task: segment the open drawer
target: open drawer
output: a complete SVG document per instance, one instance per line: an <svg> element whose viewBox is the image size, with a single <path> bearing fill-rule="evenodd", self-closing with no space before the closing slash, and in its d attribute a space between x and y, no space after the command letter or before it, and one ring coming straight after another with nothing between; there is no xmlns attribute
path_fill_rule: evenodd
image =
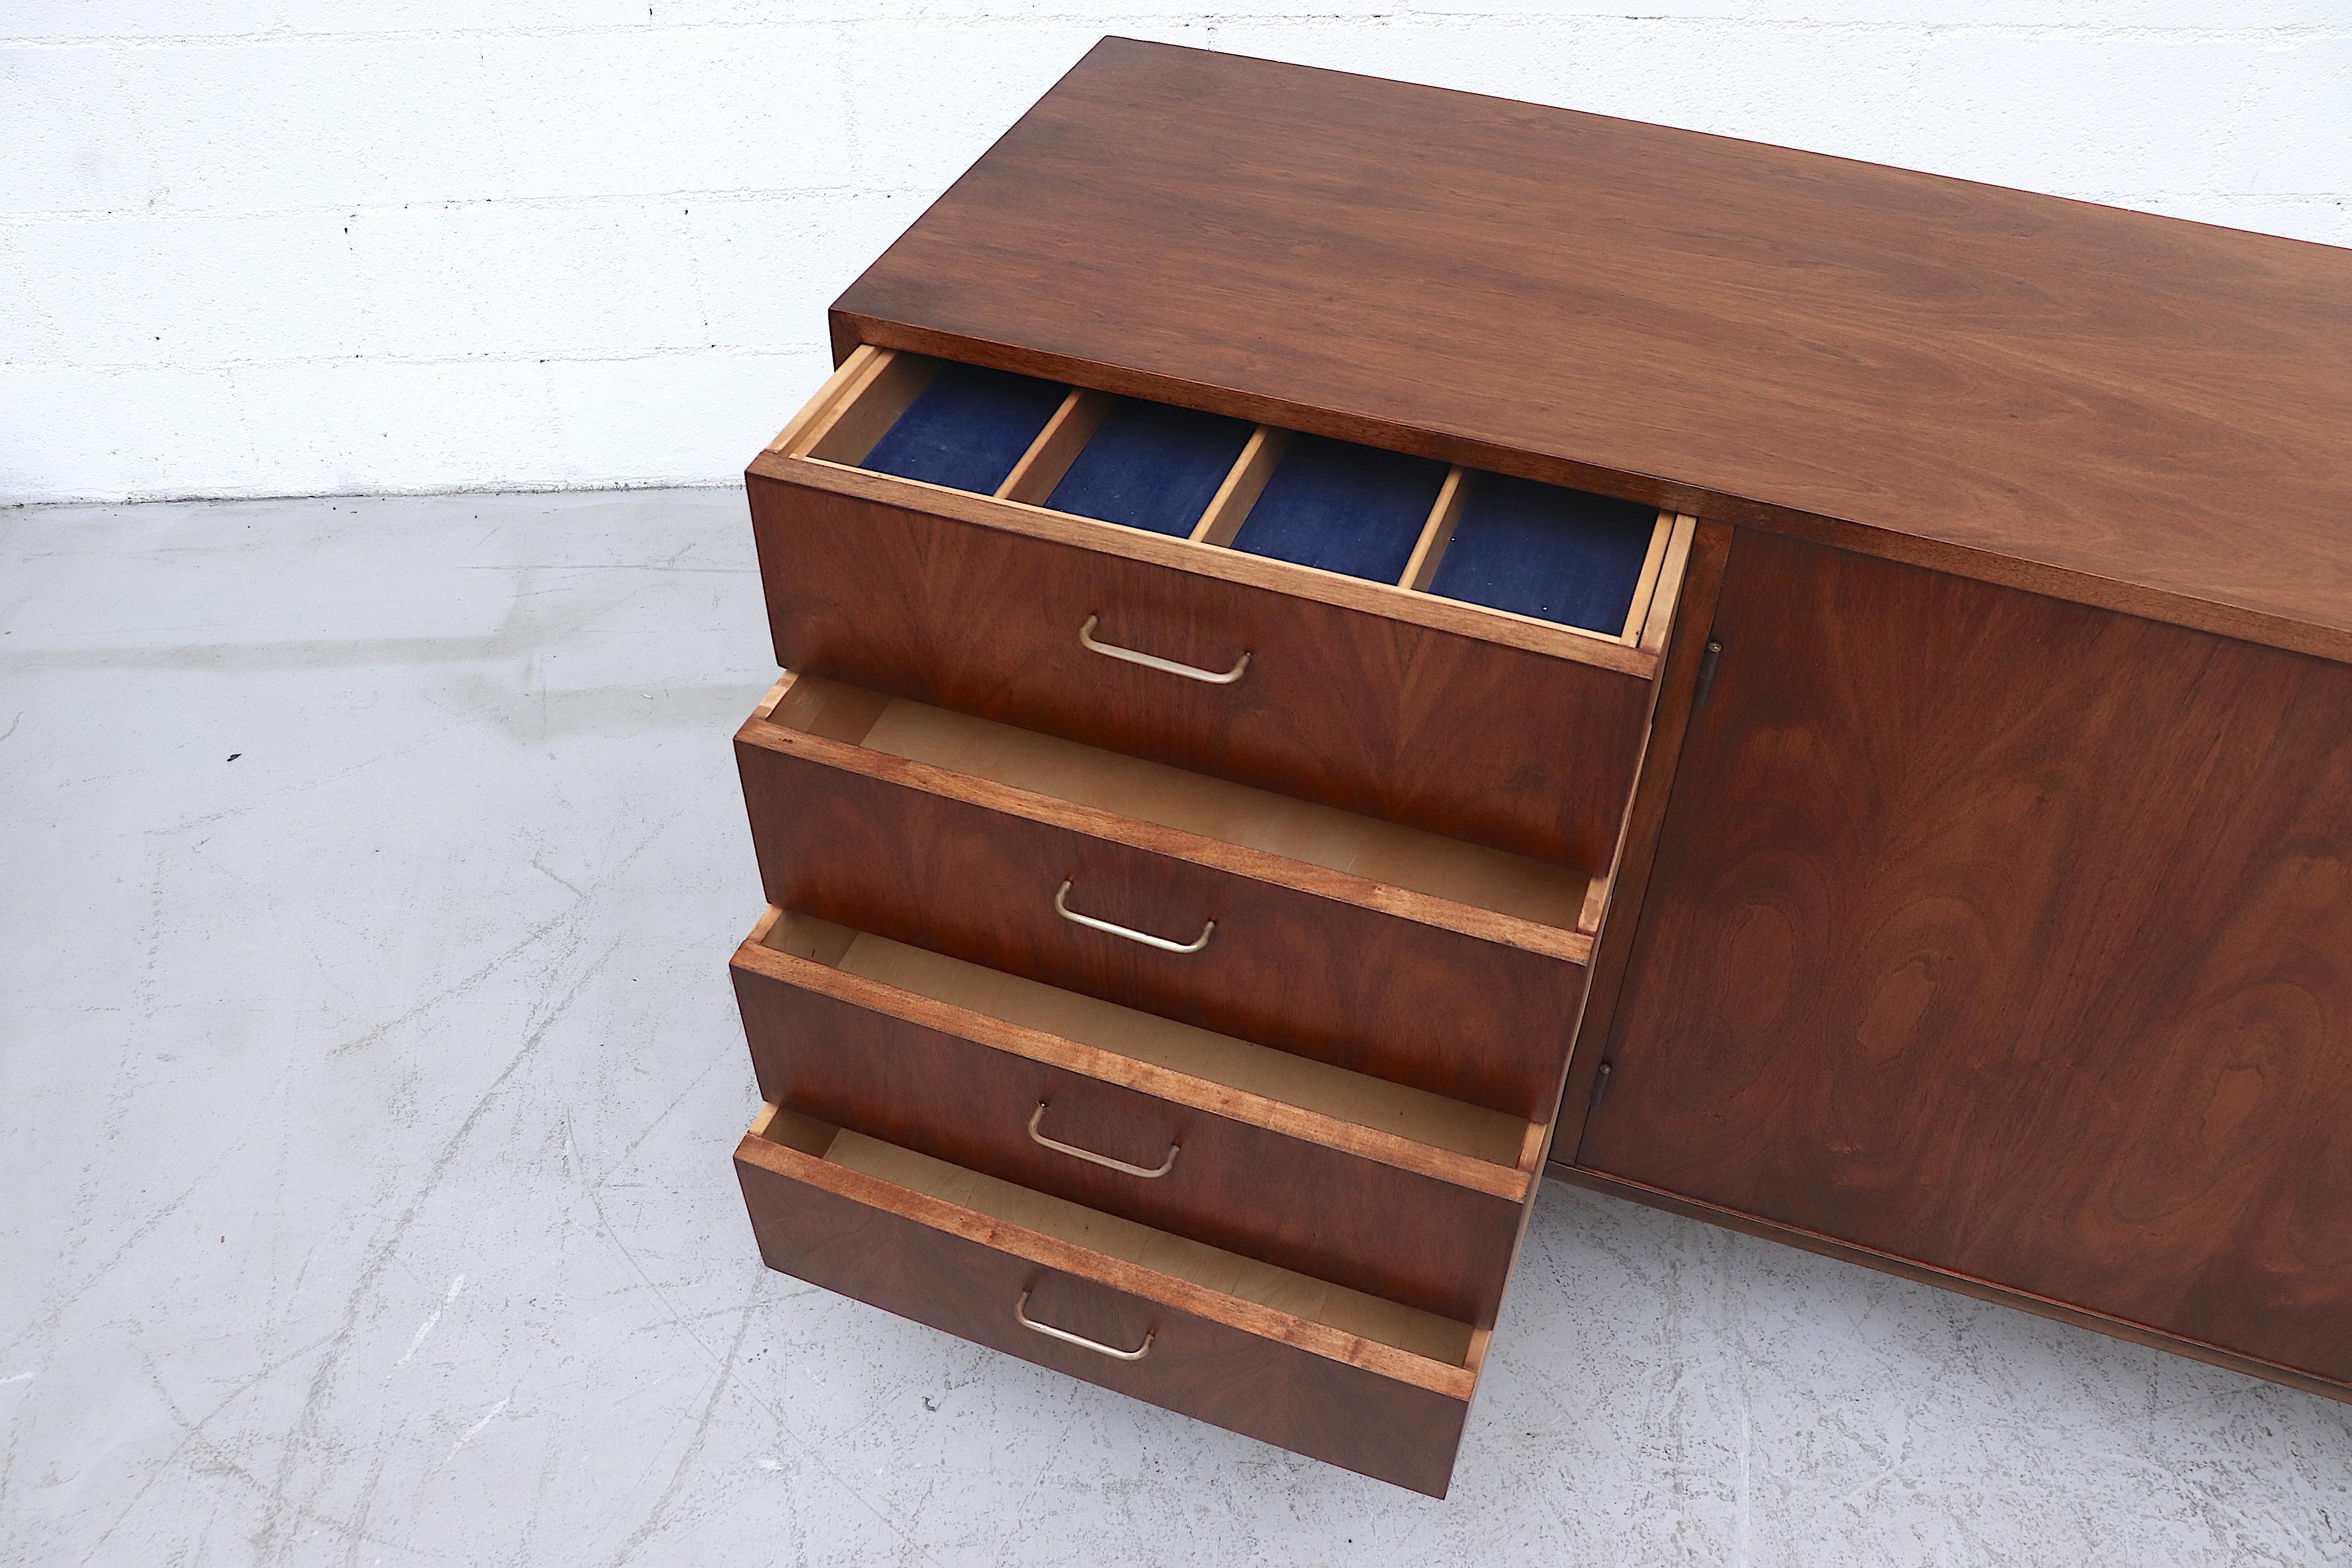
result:
<svg viewBox="0 0 2352 1568"><path fill-rule="evenodd" d="M746 474L778 662L799 669L1591 871L1605 868L1630 790L1694 522L1620 500L975 367L862 346Z"/></svg>
<svg viewBox="0 0 2352 1568"><path fill-rule="evenodd" d="M1495 1320L1528 1201L1538 1179L1548 1127L773 908L738 950L730 969L762 1098L1031 1187L1320 1278L1486 1327Z"/></svg>
<svg viewBox="0 0 2352 1568"><path fill-rule="evenodd" d="M770 1267L967 1340L1324 1461L1439 1497L1444 1495L1489 1331L1273 1267L1044 1194L770 1105L739 1144L734 1162L762 1258Z"/></svg>
<svg viewBox="0 0 2352 1568"><path fill-rule="evenodd" d="M815 677L787 674L739 731L735 746L767 901L846 926L1528 1120L1549 1121L1556 1104L1606 888L1582 872Z"/></svg>

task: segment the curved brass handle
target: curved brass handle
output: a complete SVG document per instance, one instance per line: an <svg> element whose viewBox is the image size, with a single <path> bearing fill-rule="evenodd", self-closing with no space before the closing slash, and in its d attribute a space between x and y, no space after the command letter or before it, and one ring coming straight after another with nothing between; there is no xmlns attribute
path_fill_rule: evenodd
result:
<svg viewBox="0 0 2352 1568"><path fill-rule="evenodd" d="M1156 1328L1148 1330L1141 1343L1133 1351L1123 1351L1050 1325L1039 1322L1027 1316L1024 1309L1032 1291L1024 1289L1016 1301L1013 1310L1016 1320L1024 1329L1124 1362L1139 1361L1148 1352L1156 1335Z"/></svg>
<svg viewBox="0 0 2352 1568"><path fill-rule="evenodd" d="M1097 641L1092 635L1099 621L1099 615L1090 615L1078 632L1081 646L1089 651L1157 670L1211 684L1230 684L1240 679L1250 663L1251 655L1244 651L1231 670L1221 673L1203 669L1128 648Z"/></svg>
<svg viewBox="0 0 2352 1568"><path fill-rule="evenodd" d="M1049 1102L1040 1100L1028 1124L1028 1136L1040 1146L1142 1179L1155 1179L1165 1176L1171 1171L1181 1150L1179 1143L1171 1142L1167 1157L1157 1169L1141 1167L1049 1138L1042 1133L1041 1125Z"/></svg>
<svg viewBox="0 0 2352 1568"><path fill-rule="evenodd" d="M1214 920L1206 922L1199 938L1187 944L1083 914L1069 909L1066 898L1075 883L1066 879L1055 892L1054 902L1057 913L1066 920L1084 927L1125 938L1159 950L1180 954L1198 952L1207 945L1215 927Z"/></svg>

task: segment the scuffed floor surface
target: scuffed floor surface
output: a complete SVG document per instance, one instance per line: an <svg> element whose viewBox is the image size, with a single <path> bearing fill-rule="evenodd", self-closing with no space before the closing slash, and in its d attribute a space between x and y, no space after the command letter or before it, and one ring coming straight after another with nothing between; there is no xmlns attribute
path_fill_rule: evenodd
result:
<svg viewBox="0 0 2352 1568"><path fill-rule="evenodd" d="M757 1263L728 1157L755 1103L723 964L760 907L727 738L773 676L740 497L697 491L0 511L0 1560L11 1563L1289 1564L2298 1564L2352 1561L2352 1408L1559 1186L1544 1194L1447 1503L1422 1500L1061 1379L768 1273Z"/></svg>

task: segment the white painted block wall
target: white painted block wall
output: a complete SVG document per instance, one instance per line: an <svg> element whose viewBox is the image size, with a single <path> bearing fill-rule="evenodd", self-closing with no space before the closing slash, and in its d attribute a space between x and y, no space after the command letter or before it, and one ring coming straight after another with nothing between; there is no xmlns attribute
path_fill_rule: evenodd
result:
<svg viewBox="0 0 2352 1568"><path fill-rule="evenodd" d="M2352 0L1238 0L1199 13L1143 0L17 0L0 10L0 498L58 500L728 482L824 374L824 309L835 293L1104 31L1179 41L1618 114L2352 246Z"/></svg>

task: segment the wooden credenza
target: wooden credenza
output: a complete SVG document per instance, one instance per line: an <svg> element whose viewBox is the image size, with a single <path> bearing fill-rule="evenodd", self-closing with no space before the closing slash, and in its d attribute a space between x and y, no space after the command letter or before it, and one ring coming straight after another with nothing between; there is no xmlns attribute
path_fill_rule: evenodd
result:
<svg viewBox="0 0 2352 1568"><path fill-rule="evenodd" d="M1442 1495L1528 1212L1546 1173L2345 1398L2352 1384L2352 253L1643 125L1156 45L1106 39L894 245L834 307L837 373L746 474L781 680L736 738L766 910L732 963L764 1110L735 1158L761 1253L772 1266L964 1337L1333 1463Z"/></svg>

